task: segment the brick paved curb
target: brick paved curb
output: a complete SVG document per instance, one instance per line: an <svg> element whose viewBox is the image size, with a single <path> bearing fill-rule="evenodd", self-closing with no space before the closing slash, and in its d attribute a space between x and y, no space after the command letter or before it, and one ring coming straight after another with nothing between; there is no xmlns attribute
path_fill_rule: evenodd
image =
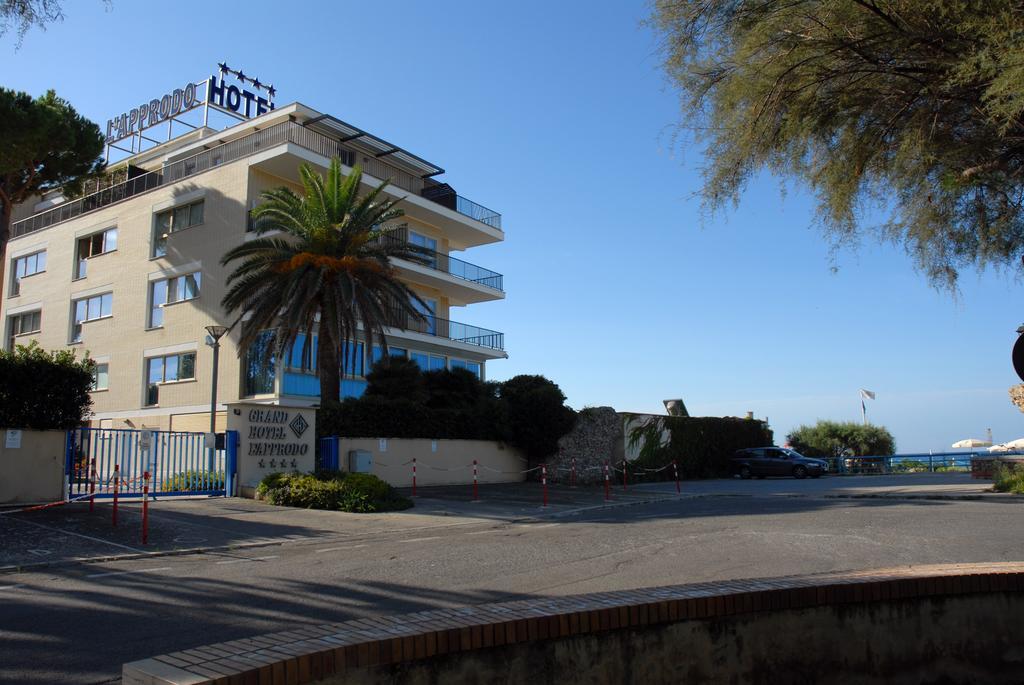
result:
<svg viewBox="0 0 1024 685"><path fill-rule="evenodd" d="M761 579L712 582L554 598L534 599L454 609L432 610L398 616L360 619L209 645L124 664L123 683L134 685L287 685L307 683L349 671L498 646L690 620L704 620L757 612L954 595L1024 591L1024 561L986 564L954 564Z"/></svg>

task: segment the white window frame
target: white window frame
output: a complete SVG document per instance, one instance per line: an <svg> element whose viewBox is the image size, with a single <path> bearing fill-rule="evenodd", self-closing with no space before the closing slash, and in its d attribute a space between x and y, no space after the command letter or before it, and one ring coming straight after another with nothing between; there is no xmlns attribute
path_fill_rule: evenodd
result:
<svg viewBox="0 0 1024 685"><path fill-rule="evenodd" d="M77 343L82 341L82 331L79 331L76 336L76 327L79 327L88 322L113 318L112 310L113 304L113 295L112 291L104 292L81 296L72 299L70 316L71 322L71 333L69 337L71 343ZM86 318L79 320L76 318L77 314L77 308L78 302L86 302ZM91 301L98 300L100 315L93 317L89 315L92 309ZM103 298L109 296L110 300L109 314L103 314Z"/></svg>
<svg viewBox="0 0 1024 685"><path fill-rule="evenodd" d="M90 392L103 392L109 390L109 361L97 361L93 373L93 383L90 389ZM98 388L99 374L101 366L105 369L106 385Z"/></svg>
<svg viewBox="0 0 1024 685"><path fill-rule="evenodd" d="M15 340L18 338L41 333L42 308L23 311L8 315L7 320L7 336L8 350L13 351L16 344ZM34 315L38 315L38 327L33 330L21 330L14 333L15 321L20 322L23 318Z"/></svg>
<svg viewBox="0 0 1024 685"><path fill-rule="evenodd" d="M195 348L167 354L157 354L144 357L143 370L144 375L143 392L143 406L152 407L159 406L159 388L163 386L196 381L198 353ZM193 357L192 364L193 376L186 378L178 377L172 380L166 380L167 359L172 357L176 358L176 369L180 370L182 366L182 358L189 355ZM154 382L150 381L150 365L152 361L160 358L162 365L162 380ZM157 386L157 401L153 403L148 402L151 384Z"/></svg>
<svg viewBox="0 0 1024 685"><path fill-rule="evenodd" d="M106 228L76 237L75 242L73 280L80 280L86 278L88 270L86 266L89 260L117 251L118 247L119 237L117 226L111 226ZM81 257L81 241L89 241L90 248L93 240L98 235L102 235L102 244L100 252ZM111 234L113 238L113 247L109 247Z"/></svg>
<svg viewBox="0 0 1024 685"><path fill-rule="evenodd" d="M153 280L149 282L147 329L157 329L163 327L162 309L178 303L194 300L200 297L202 286L201 271L195 271ZM186 286L190 277L194 281L195 286L190 297L184 297L179 295L187 291ZM164 302L156 303L156 291L160 284L164 284ZM154 323L154 315L159 309L161 312L160 323ZM172 293L172 283L174 299L171 299Z"/></svg>
<svg viewBox="0 0 1024 685"><path fill-rule="evenodd" d="M182 202L173 206L154 210L151 238L151 258L155 259L166 256L166 248L167 242L172 235L181 231L200 226L205 225L205 196L200 198ZM176 218L178 210L186 209L188 218L187 225L179 226ZM192 215L194 206L201 206L201 216L198 222L192 223ZM170 222L165 232L161 224L161 217L165 215L169 216Z"/></svg>
<svg viewBox="0 0 1024 685"><path fill-rule="evenodd" d="M42 249L28 253L12 257L10 262L11 278L9 292L9 297L16 297L20 295L20 282L26 278L35 275L46 272L47 250ZM17 273L17 266L19 262L24 260L27 266L29 259L35 257L36 270L25 274L19 277ZM38 264L40 255L43 259L43 267L39 269Z"/></svg>

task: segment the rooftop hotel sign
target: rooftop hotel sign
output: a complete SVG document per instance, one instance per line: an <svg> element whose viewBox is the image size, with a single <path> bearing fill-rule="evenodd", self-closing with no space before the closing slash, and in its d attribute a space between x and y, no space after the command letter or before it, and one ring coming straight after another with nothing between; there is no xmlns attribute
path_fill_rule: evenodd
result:
<svg viewBox="0 0 1024 685"><path fill-rule="evenodd" d="M272 101L276 91L273 85L262 83L258 77L249 77L240 70L232 70L224 63L219 63L219 74L210 76L206 81L186 84L118 115L107 122L105 142L109 145L129 137L141 134L145 130L171 120L180 115L202 106L211 107L241 119L246 119L263 114L276 108ZM230 74L240 85L226 81ZM252 86L253 90L248 90L247 85Z"/></svg>

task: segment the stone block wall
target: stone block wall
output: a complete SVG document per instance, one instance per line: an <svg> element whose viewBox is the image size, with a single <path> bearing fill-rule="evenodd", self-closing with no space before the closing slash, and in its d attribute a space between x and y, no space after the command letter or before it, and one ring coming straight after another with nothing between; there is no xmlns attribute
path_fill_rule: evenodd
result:
<svg viewBox="0 0 1024 685"><path fill-rule="evenodd" d="M566 482L574 457L576 462L576 481L582 484L593 484L603 482L603 467L605 462L610 460L613 464L622 461L624 453L624 439L623 422L621 417L612 407L595 407L582 410L573 429L559 440L559 451L549 465L549 473L555 482Z"/></svg>

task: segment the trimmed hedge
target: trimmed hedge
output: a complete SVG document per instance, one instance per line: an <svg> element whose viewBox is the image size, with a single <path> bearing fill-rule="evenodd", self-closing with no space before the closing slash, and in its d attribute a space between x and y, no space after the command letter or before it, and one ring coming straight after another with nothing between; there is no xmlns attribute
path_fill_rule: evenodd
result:
<svg viewBox="0 0 1024 685"><path fill-rule="evenodd" d="M633 464L636 468L659 469L677 460L681 478L705 478L731 476L731 456L739 449L773 445L774 434L764 421L729 417L670 417L656 417L645 425L640 438L641 454ZM661 479L672 478L671 468L661 472ZM663 443L659 440L663 429L670 437Z"/></svg>
<svg viewBox="0 0 1024 685"><path fill-rule="evenodd" d="M388 364L379 361L367 376L368 386L364 396L322 405L317 414L317 436L388 438L417 438L501 441L516 447L535 464L557 452L557 440L573 427L577 414L564 404L565 398L558 385L542 376L520 375L502 383L481 382L474 374L462 369L421 372L414 362L395 358Z"/></svg>
<svg viewBox="0 0 1024 685"><path fill-rule="evenodd" d="M360 398L349 398L339 403L329 403L318 410L317 421L318 432L322 436L410 438L463 439L496 440L498 436L495 427L482 412L468 412L451 409L435 409L413 401L372 396Z"/></svg>
<svg viewBox="0 0 1024 685"><path fill-rule="evenodd" d="M404 510L413 506L412 501L398 494L392 486L373 474L339 472L325 472L316 474L276 473L266 476L257 487L257 496L275 505L363 513Z"/></svg>

